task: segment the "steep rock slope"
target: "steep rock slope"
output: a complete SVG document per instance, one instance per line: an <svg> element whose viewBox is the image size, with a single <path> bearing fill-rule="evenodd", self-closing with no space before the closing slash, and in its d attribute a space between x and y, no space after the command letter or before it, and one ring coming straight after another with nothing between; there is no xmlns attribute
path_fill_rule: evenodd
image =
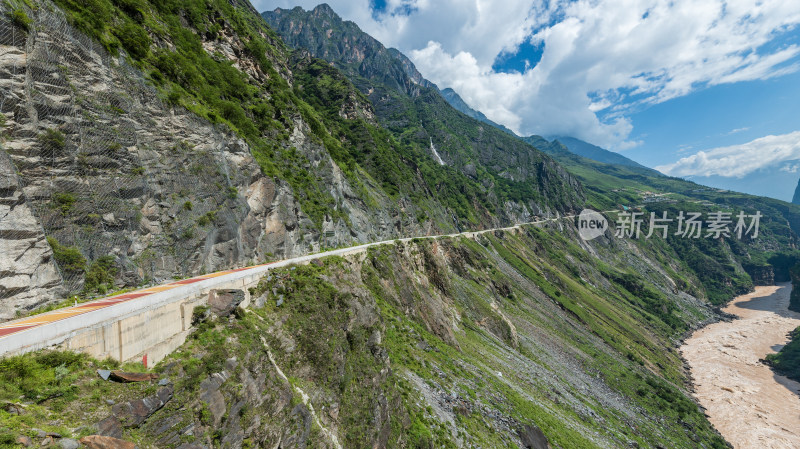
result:
<svg viewBox="0 0 800 449"><path fill-rule="evenodd" d="M58 245L79 247L83 257L91 260L108 255L115 257L124 283L134 285L146 278L161 279L205 270L210 271L262 259L267 252L293 254L307 249L296 244L312 228L298 206L288 185L264 176L244 140L184 110L166 105L140 73L123 59L114 57L70 27L62 15L42 7L37 10L28 33L4 19L3 108L6 119L3 147L22 184L19 194L34 212L39 222L12 221L8 224L21 233L27 228L41 229ZM60 266L70 291L82 283L81 276L70 276L86 269L84 260ZM31 288L43 284L34 279Z"/></svg>
<svg viewBox="0 0 800 449"><path fill-rule="evenodd" d="M683 386L686 378L673 345L683 332L710 318L713 310L673 281L676 273L692 278L668 254L636 246L630 241L601 238L588 244L580 240L570 222L558 222L545 228L525 227L516 232L489 233L475 238L424 240L372 248L366 255L324 259L305 266L288 267L269 273L254 291L254 308L229 317L205 318L202 310L195 313L198 328L186 344L155 368L167 385L146 387L114 384L100 380L86 362L69 365L60 396L42 401L40 395L54 393L31 385L21 394L41 402L24 412L36 417L35 425L73 435L85 429L111 433L145 447L176 447L193 444L209 447L359 448L363 447L462 448L541 447L564 448L619 447L725 448ZM60 364L65 356L31 355L2 362L0 398L20 393L13 375L24 360ZM157 394L170 400L132 416L125 403ZM110 398L119 403L111 407L104 401Z"/></svg>
<svg viewBox="0 0 800 449"><path fill-rule="evenodd" d="M434 86L422 77L409 60L397 50L387 49L379 42L359 29L356 24L343 20L325 3L308 12L299 7L290 10L279 9L261 14L288 44L295 48L308 50L313 56L330 62L345 73L352 82L372 103L380 123L404 143L420 148L434 148L445 163L478 182L494 196L507 204L507 210L523 221L532 216L567 210L583 201L582 187L549 157L510 135L464 115L451 107Z"/></svg>
<svg viewBox="0 0 800 449"><path fill-rule="evenodd" d="M380 127L370 101L334 68L322 68L307 56L290 54L247 2L150 2L133 0L117 6L106 0L83 2L58 0L66 15L49 2L10 2L0 6L2 147L4 170L19 174L3 191L13 211L0 239L14 257L1 272L5 317L56 300L66 292L86 294L219 269L355 242L507 223L557 211L575 210L580 201L580 185L551 161L527 171L537 173L535 190L506 195L433 160L428 146L407 145ZM409 69L400 63L398 73Z"/></svg>
<svg viewBox="0 0 800 449"><path fill-rule="evenodd" d="M53 252L46 240L45 234L29 205L19 183L15 168L5 153L0 153L0 255L0 275L2 279L0 286L0 297L8 299L0 303L0 317L12 317L17 310L23 310L27 307L37 306L58 295L62 294L61 277L53 258Z"/></svg>

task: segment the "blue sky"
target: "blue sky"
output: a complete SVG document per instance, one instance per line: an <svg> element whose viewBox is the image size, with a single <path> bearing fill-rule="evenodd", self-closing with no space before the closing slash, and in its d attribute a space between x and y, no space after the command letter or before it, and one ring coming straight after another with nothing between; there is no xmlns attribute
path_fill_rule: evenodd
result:
<svg viewBox="0 0 800 449"><path fill-rule="evenodd" d="M405 52L424 76L440 86L454 88L469 105L522 135L570 135L621 153L639 162L673 175L789 200L800 175L800 105L800 1L695 0L503 0L329 0L329 4L344 18L351 20L385 44ZM253 2L259 10L298 6L310 9L317 5L313 0L263 0ZM770 183L758 182L768 176Z"/></svg>
<svg viewBox="0 0 800 449"><path fill-rule="evenodd" d="M653 106L631 115L633 126L632 138L644 142L642 146L623 152L626 156L634 158L650 166L662 165L697 151L744 143L766 135L781 135L800 130L800 74L794 73L777 78L714 86Z"/></svg>

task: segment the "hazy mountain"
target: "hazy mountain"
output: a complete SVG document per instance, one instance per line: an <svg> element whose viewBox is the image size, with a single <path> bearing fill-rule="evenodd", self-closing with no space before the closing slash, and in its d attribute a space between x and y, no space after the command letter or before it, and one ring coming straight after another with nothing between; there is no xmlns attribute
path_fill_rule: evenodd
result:
<svg viewBox="0 0 800 449"><path fill-rule="evenodd" d="M642 168L648 168L618 153L610 151L573 137L565 136L559 136L554 138L566 146L572 152L581 156L601 162L612 164L616 164Z"/></svg>
<svg viewBox="0 0 800 449"><path fill-rule="evenodd" d="M642 168L647 168L642 165L618 153L606 150L597 146L573 137L564 136L560 136L553 139L561 143L571 152L580 156L600 162L623 165ZM446 99L451 106L463 113L482 122L502 130L515 136L515 133L506 127L488 119L483 113L472 108L451 88L446 88L441 91L442 96ZM550 154L557 154L556 146L549 146L550 142L540 136L533 136L521 139ZM550 151L544 150L543 146L548 146Z"/></svg>
<svg viewBox="0 0 800 449"><path fill-rule="evenodd" d="M454 90L450 88L446 88L440 91L440 92L450 105L454 107L454 108L468 116L502 130L508 133L516 136L516 134L505 126L498 124L490 120L481 112L470 108Z"/></svg>
<svg viewBox="0 0 800 449"><path fill-rule="evenodd" d="M798 184L794 192L794 194L792 198L792 203L795 204L800 204L800 181L798 181Z"/></svg>

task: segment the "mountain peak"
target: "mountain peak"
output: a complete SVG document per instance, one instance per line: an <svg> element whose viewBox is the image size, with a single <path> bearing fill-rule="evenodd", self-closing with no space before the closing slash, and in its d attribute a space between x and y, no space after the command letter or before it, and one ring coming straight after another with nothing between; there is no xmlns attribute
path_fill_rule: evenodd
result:
<svg viewBox="0 0 800 449"><path fill-rule="evenodd" d="M339 69L352 74L356 73L363 78L377 80L386 83L412 97L419 95L420 87L436 87L419 73L413 63L398 50L386 48L382 43L360 29L356 23L343 20L328 4L322 4L307 12L301 8L262 13L262 17L293 47L307 49L315 56L335 63Z"/></svg>
<svg viewBox="0 0 800 449"><path fill-rule="evenodd" d="M325 3L320 3L322 4L317 5L312 11L316 13L323 13L338 17L340 17L338 15L329 4Z"/></svg>
<svg viewBox="0 0 800 449"><path fill-rule="evenodd" d="M335 11L331 6L326 3L322 3L313 8L309 12L312 16L321 19L328 19L334 21L341 22L345 22Z"/></svg>
<svg viewBox="0 0 800 449"><path fill-rule="evenodd" d="M792 201L793 204L800 204L800 181L799 181L794 193Z"/></svg>

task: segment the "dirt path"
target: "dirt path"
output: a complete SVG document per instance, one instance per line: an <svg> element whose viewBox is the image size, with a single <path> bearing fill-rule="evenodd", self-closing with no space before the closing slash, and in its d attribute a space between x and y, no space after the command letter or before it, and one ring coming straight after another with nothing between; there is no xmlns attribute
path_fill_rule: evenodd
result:
<svg viewBox="0 0 800 449"><path fill-rule="evenodd" d="M757 287L754 293L738 297L723 310L741 317L735 321L714 323L694 333L681 349L683 356L689 363L698 401L706 408L711 422L735 448L800 448L800 384L775 374L770 368L758 361L767 354L774 353L787 342L787 333L800 325L800 314L787 311L791 287L788 283L779 286Z"/></svg>

